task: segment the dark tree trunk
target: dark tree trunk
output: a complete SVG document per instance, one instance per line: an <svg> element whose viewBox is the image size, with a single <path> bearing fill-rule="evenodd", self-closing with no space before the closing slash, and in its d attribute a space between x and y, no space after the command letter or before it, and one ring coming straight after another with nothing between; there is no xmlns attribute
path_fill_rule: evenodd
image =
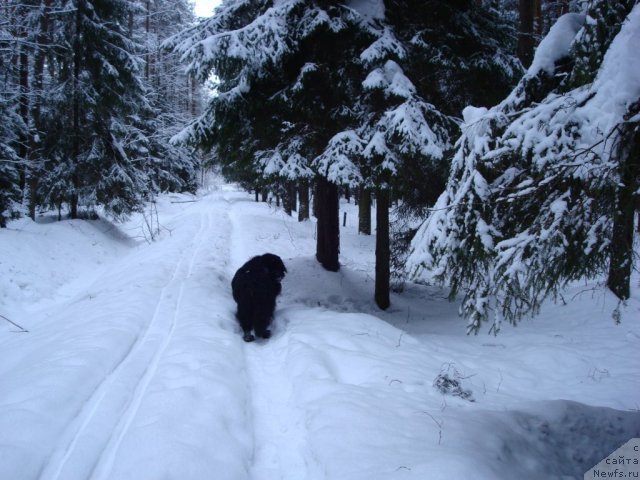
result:
<svg viewBox="0 0 640 480"><path fill-rule="evenodd" d="M19 62L19 87L20 91L19 102L19 113L21 118L25 125L29 126L29 57L24 44L20 47ZM26 135L20 134L20 142L18 150L18 154L22 159L26 159L28 154L28 148L29 140ZM23 193L26 185L26 180L28 173L26 168L21 168L19 186Z"/></svg>
<svg viewBox="0 0 640 480"><path fill-rule="evenodd" d="M283 190L283 201L284 209L288 216L292 216L292 212L297 209L297 194L296 187L294 182L285 182Z"/></svg>
<svg viewBox="0 0 640 480"><path fill-rule="evenodd" d="M317 218L318 216L318 203L317 186L317 182L314 181L311 186L310 191L312 193L311 208L312 209L311 214L312 216Z"/></svg>
<svg viewBox="0 0 640 480"><path fill-rule="evenodd" d="M299 203L298 216L298 221L303 222L301 221L309 220L310 216L309 207L309 185L307 180L300 180L298 188Z"/></svg>
<svg viewBox="0 0 640 480"><path fill-rule="evenodd" d="M390 204L389 195L389 191L384 189L378 189L376 193L377 202L376 217L377 224L376 233L376 248L375 253L376 257L375 272L375 301L379 308L386 310L390 305L390 249L389 226L389 208Z"/></svg>
<svg viewBox="0 0 640 480"><path fill-rule="evenodd" d="M288 184L285 184L284 188L283 189L283 208L285 212L288 216L292 216L292 199L290 195L290 190Z"/></svg>
<svg viewBox="0 0 640 480"><path fill-rule="evenodd" d="M613 228L611 244L611 255L607 286L621 301L630 297L630 280L633 264L633 243L634 229L635 193L639 187L638 180L640 176L640 128L636 127L629 135L621 135L619 153L620 157L620 182L613 222Z"/></svg>
<svg viewBox="0 0 640 480"><path fill-rule="evenodd" d="M33 89L35 93L36 99L33 103L32 110L32 116L35 132L30 135L31 143L31 150L32 158L37 155L40 155L39 148L39 141L36 141L36 135L38 135L41 128L41 104L43 100L44 70L46 50L48 44L49 20L49 11L51 6L52 0L44 0L42 3L43 8L42 15L40 19L40 30L38 34L37 41L38 45L34 61ZM32 165L28 174L27 183L28 181L30 195L29 200L29 216L35 221L36 210L39 200L37 195L39 179L39 168L36 160L36 165Z"/></svg>
<svg viewBox="0 0 640 480"><path fill-rule="evenodd" d="M297 192L297 186L295 182L288 182L287 187L287 189L292 211L297 211L298 209Z"/></svg>
<svg viewBox="0 0 640 480"><path fill-rule="evenodd" d="M81 65L82 61L81 54L81 41L82 17L85 8L85 4L84 0L78 2L76 13L76 27L74 43L74 62L73 85L73 131L72 135L73 141L73 147L74 163L77 164L80 153L80 110L79 87ZM70 206L70 218L74 219L78 218L78 204L79 202L78 193L80 182L77 170L72 176L72 183L73 191L70 196L69 202Z"/></svg>
<svg viewBox="0 0 640 480"><path fill-rule="evenodd" d="M145 81L149 82L151 74L152 55L148 48L149 48L150 38L150 31L151 29L150 25L151 17L151 1L147 0L146 3L145 29L145 35L147 52L145 66Z"/></svg>
<svg viewBox="0 0 640 480"><path fill-rule="evenodd" d="M536 45L536 38L535 33L536 27L536 23L535 19L539 0L519 0L519 28L517 52L519 58L525 68L527 68L532 64L534 50Z"/></svg>
<svg viewBox="0 0 640 480"><path fill-rule="evenodd" d="M318 176L316 180L316 191L317 205L316 209L317 223L317 244L316 257L320 264L326 269L330 271L339 271L339 203L338 188L335 184L329 183L325 177Z"/></svg>
<svg viewBox="0 0 640 480"><path fill-rule="evenodd" d="M371 191L364 188L360 188L359 193L359 200L358 204L359 210L359 233L367 235L371 235Z"/></svg>

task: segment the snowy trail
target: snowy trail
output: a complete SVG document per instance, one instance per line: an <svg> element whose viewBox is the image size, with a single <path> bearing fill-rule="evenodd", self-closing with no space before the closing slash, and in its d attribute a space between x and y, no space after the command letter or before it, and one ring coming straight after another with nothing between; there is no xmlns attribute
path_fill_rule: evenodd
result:
<svg viewBox="0 0 640 480"><path fill-rule="evenodd" d="M176 262L172 275L162 289L152 316L144 331L125 356L102 382L87 401L83 409L64 434L59 447L42 473L41 480L104 478L114 460L115 452L140 404L151 377L155 373L160 357L165 350L174 332L182 298L185 278L190 276L211 222L209 217L201 213L199 228L189 248L185 248Z"/></svg>
<svg viewBox="0 0 640 480"><path fill-rule="evenodd" d="M251 388L251 404L254 447L252 459L251 479L292 480L303 478L309 480L320 478L316 473L318 466L308 445L308 434L304 412L295 402L292 380L286 369L287 333L274 336L266 343L254 343L246 346L246 357L248 377Z"/></svg>
<svg viewBox="0 0 640 480"><path fill-rule="evenodd" d="M278 317L279 307L272 328L274 335L267 341L259 340L245 345L244 357L250 393L251 424L253 432L253 448L250 475L251 479L287 480L324 478L318 474L319 466L309 446L305 413L295 401L294 380L287 366L289 346L289 333L282 327L283 319ZM234 198L228 194L225 198L229 206L229 213L231 221L231 251L232 267L229 273L230 277L235 273L235 269L252 256L268 252L261 244L253 239L247 239L243 225L252 222L250 218L244 218L237 205L238 197ZM246 201L246 196L241 196L242 200Z"/></svg>
<svg viewBox="0 0 640 480"><path fill-rule="evenodd" d="M166 197L160 211L165 233L158 241L124 249L99 264L104 249L94 254L91 264L99 266L91 276L77 276L74 287L63 295L53 289L47 309L33 310L29 334L0 334L0 480L139 480L143 479L304 480L502 479L576 478L622 440L640 432L637 398L638 370L635 360L640 332L629 320L620 327L607 322L608 311L594 299L551 310L543 318L514 332L506 331L497 340L467 337L452 308L437 298L396 297L395 307L384 314L369 306L370 283L355 268L366 267L372 243L347 229L343 239L349 250L341 273L326 272L314 262L314 225L301 223L226 184L198 196ZM270 340L243 343L229 286L233 273L248 258L267 251L280 255L290 270L283 283ZM442 393L433 387L435 377L450 369L474 395L475 403ZM70 259L89 237L66 233L75 243L62 250ZM49 232L49 228L36 224L34 231ZM46 292L46 276L37 287ZM592 406L578 404L588 397ZM85 263L76 272L89 271Z"/></svg>
<svg viewBox="0 0 640 480"><path fill-rule="evenodd" d="M193 241L190 249L185 249L183 254L178 263L171 279L164 289L153 316L152 325L157 323L168 324L158 336L162 339L137 386L131 399L100 459L92 477L100 480L109 479L117 453L123 439L131 425L153 376L157 371L160 360L173 336L182 304L184 294L185 282L192 274L195 261L199 255L211 224L210 215L206 215L206 219L202 219L203 214L201 211L200 228ZM162 318L162 322L158 322L157 318ZM147 337L152 334L148 330Z"/></svg>

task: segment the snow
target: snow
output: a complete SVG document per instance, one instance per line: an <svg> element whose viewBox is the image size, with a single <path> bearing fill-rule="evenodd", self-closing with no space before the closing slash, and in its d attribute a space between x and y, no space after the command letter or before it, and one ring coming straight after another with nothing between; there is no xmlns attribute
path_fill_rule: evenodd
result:
<svg viewBox="0 0 640 480"><path fill-rule="evenodd" d="M416 92L415 86L411 82L405 75L401 67L395 61L388 60L382 68L378 68L369 73L367 77L363 82L364 89L380 89L384 91L386 95L393 95L407 99L411 98Z"/></svg>
<svg viewBox="0 0 640 480"><path fill-rule="evenodd" d="M556 62L569 54L571 46L575 37L586 21L586 15L575 13L567 13L559 18L542 40L536 49L533 61L528 70L527 75L534 76L542 70L546 71L550 75L554 73L555 65Z"/></svg>
<svg viewBox="0 0 640 480"><path fill-rule="evenodd" d="M482 118L489 110L485 107L480 107L468 106L464 108L462 113L465 126L470 125Z"/></svg>
<svg viewBox="0 0 640 480"><path fill-rule="evenodd" d="M142 215L116 226L104 221L15 221L0 232L0 314L28 330L25 334L0 317L0 478L13 480L138 479L442 479L582 478L583 473L630 438L640 436L638 405L640 327L637 274L620 326L611 321L614 298L585 284L566 292L567 305L545 304L539 317L521 322L518 328L504 328L498 336L465 336L465 325L441 289L407 284L402 294L392 293L392 307L383 313L373 304L374 237L357 235L357 207L342 201L340 214L347 213L347 225L341 229L341 271L327 272L315 262L315 222L298 222L237 188L215 179L196 196L172 195L159 198L157 205L162 234L148 244ZM229 283L234 271L250 256L268 251L282 256L288 268L270 340L245 344L235 321ZM433 381L446 375L471 392L474 402L440 392Z"/></svg>
<svg viewBox="0 0 640 480"><path fill-rule="evenodd" d="M640 45L640 6L636 5L628 16L619 33L614 39L603 60L601 68L595 80L591 90L595 95L586 107L588 111L584 115L597 118L592 128L595 132L599 129L605 132L609 132L617 125L627 112L632 103L637 102L640 97L640 62L638 62L638 45Z"/></svg>

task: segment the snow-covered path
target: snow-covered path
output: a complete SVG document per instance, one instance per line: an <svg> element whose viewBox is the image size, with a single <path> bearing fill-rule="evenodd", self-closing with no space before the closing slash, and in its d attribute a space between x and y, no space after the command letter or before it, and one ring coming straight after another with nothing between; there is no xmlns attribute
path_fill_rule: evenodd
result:
<svg viewBox="0 0 640 480"><path fill-rule="evenodd" d="M498 339L464 336L464 326L438 292L405 292L388 312L377 312L370 299L369 273L372 239L343 230L344 268L338 273L325 272L314 262L314 224L297 222L230 186L225 185L196 198L166 198L159 211L165 230L160 241L131 247L97 234L92 241L95 255L88 264L70 265L61 289L46 291L59 266L46 270L47 253L40 252L38 275L24 273L38 265L18 262L30 235L45 234L71 242L65 253L71 259L89 233L84 223L29 225L8 234L22 240L8 244L16 261L8 268L21 282L1 284L24 301L12 303L0 294L0 308L29 329L26 334L0 330L0 480L265 480L502 479L577 478L586 465L625 436L640 434L640 415L635 402L640 369L633 359L640 339L640 327L629 319L619 328L606 321L609 311L602 299L586 300L561 311L555 309L516 332L506 330ZM244 344L235 321L229 281L236 269L251 256L269 251L282 256L288 268L270 340ZM445 371L473 392L475 403L436 391L432 381ZM28 303L37 296L22 288L26 285L47 301ZM55 245L50 254L60 257L66 250ZM634 300L628 310L640 311Z"/></svg>
<svg viewBox="0 0 640 480"><path fill-rule="evenodd" d="M67 427L55 452L40 478L53 480L71 478L109 478L119 447L130 428L151 381L158 371L158 366L172 338L181 313L185 284L193 272L195 261L202 252L202 247L211 226L211 216L200 212L199 228L191 243L179 256L169 280L162 288L151 318L130 349L98 386L88 399L79 414Z"/></svg>
<svg viewBox="0 0 640 480"><path fill-rule="evenodd" d="M295 402L291 376L286 368L289 333L280 329L268 341L258 340L245 346L244 358L250 397L250 415L253 444L249 477L253 479L274 479L291 480L320 478L315 475L316 465L309 449L304 414ZM246 203L247 196L229 192L224 197L228 207L227 212L231 219L230 238L232 264L228 272L230 279L238 267L252 256L264 253L261 249L264 245L247 236L245 226L255 221L247 211L247 204L238 209L237 202ZM260 217L261 206L257 207L255 216Z"/></svg>

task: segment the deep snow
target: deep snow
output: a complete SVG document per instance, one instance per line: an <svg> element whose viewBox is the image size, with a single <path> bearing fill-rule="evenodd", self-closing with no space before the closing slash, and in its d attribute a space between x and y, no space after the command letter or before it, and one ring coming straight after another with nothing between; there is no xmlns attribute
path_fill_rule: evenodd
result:
<svg viewBox="0 0 640 480"><path fill-rule="evenodd" d="M547 305L539 316L494 336L466 336L464 323L441 289L408 285L401 294L393 294L390 311L380 312L373 303L374 237L357 235L356 207L343 203L348 225L342 228L341 272L325 272L315 261L314 222L300 223L232 186L215 180L198 196L172 195L157 199L162 233L157 241L145 243L142 216L118 226L104 221L16 221L0 232L0 314L28 330L25 334L0 317L0 480L311 479L533 479L576 478L631 437L640 436L640 306L637 274L620 326L610 319L616 304L611 295L591 285L578 286L564 295L567 305ZM282 256L290 272L284 281L271 340L245 344L234 320L229 281L235 271L248 257L268 251ZM440 392L433 384L438 377L457 381L473 400Z"/></svg>

